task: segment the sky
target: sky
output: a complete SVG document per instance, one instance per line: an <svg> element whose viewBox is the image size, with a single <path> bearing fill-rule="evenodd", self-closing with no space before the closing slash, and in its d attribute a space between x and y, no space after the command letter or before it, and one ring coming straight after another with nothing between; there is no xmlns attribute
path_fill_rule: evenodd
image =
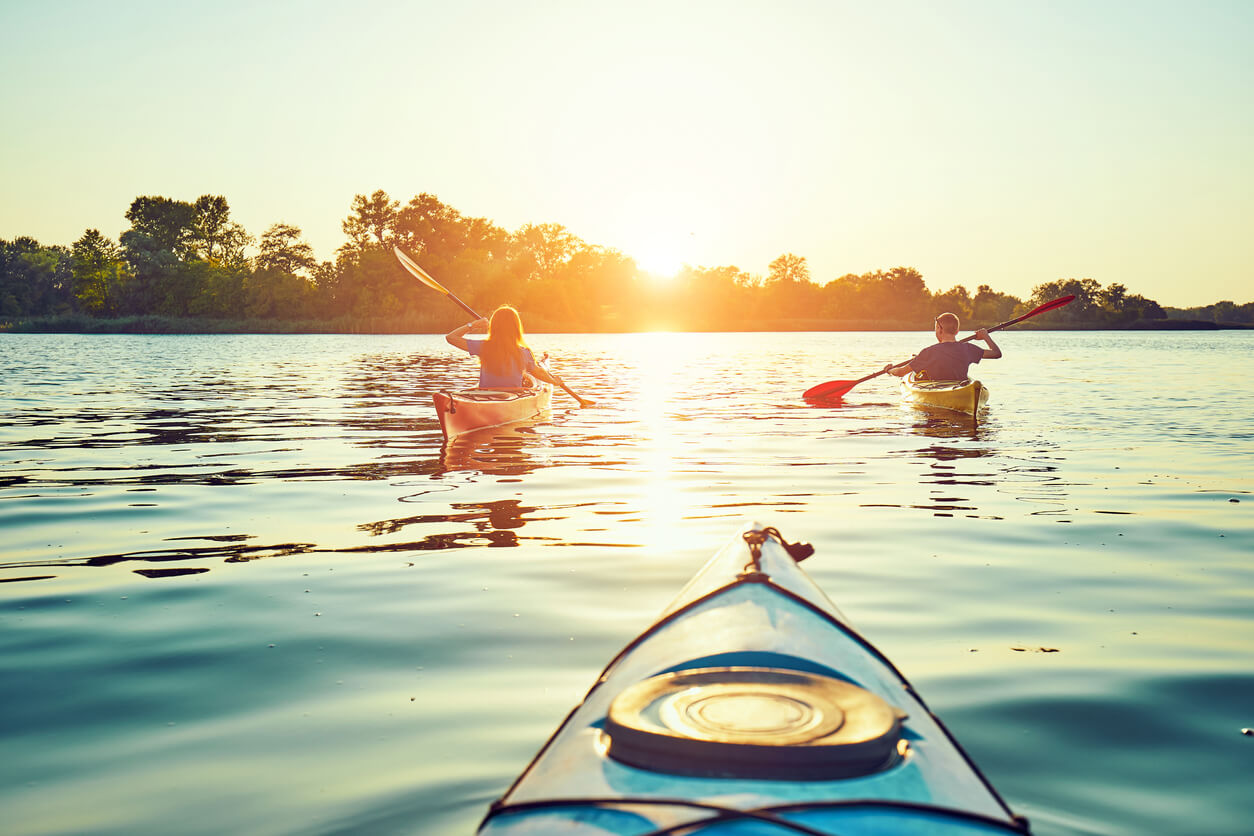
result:
<svg viewBox="0 0 1254 836"><path fill-rule="evenodd" d="M387 2L0 0L0 235L69 246L91 227L116 240L134 197L154 194L191 202L205 193L226 196L234 219L256 237L277 221L298 225L320 260L333 259L353 197L380 189L403 203L425 191L469 217L485 217L512 232L524 224L559 223L589 244L616 248L658 274L691 266L733 266L762 276L782 253L802 256L820 285L845 274L914 266L932 291L984 285L1025 299L1040 282L1087 277L1180 308L1254 296L1254 2L1081 0L691 1L493 0Z"/></svg>

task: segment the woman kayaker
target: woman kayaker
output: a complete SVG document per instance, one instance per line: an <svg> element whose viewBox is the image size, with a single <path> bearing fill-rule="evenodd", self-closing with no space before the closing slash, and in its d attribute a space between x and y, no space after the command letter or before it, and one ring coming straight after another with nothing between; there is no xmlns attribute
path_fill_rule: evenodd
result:
<svg viewBox="0 0 1254 836"><path fill-rule="evenodd" d="M533 353L526 343L521 319L516 309L508 305L502 305L495 310L489 319L480 319L459 327L446 335L446 342L479 358L480 362L479 388L502 389L523 388L531 385L528 376L562 387L584 407L592 404L571 390L560 378L536 362ZM466 334L486 333L485 339L467 339Z"/></svg>
<svg viewBox="0 0 1254 836"><path fill-rule="evenodd" d="M957 315L947 312L937 316L934 322L934 331L937 343L925 348L909 361L899 365L887 364L884 370L895 376L901 377L912 372L924 372L930 380L964 380L968 375L969 365L985 359L996 359L1002 357L1002 352L984 328L975 332L974 339L987 343L989 347L983 348L970 342L959 342L957 338L960 322Z"/></svg>

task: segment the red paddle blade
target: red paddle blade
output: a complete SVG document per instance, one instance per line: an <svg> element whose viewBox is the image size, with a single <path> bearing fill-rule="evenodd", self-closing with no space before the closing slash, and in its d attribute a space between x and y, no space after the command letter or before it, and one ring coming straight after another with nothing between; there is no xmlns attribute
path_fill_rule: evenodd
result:
<svg viewBox="0 0 1254 836"><path fill-rule="evenodd" d="M817 385L803 392L803 398L810 399L833 399L841 397L856 385L858 381L846 380L832 380Z"/></svg>
<svg viewBox="0 0 1254 836"><path fill-rule="evenodd" d="M1075 295L1068 295L1043 304L1029 313L1025 318L1037 315L1067 305L1075 299Z"/></svg>

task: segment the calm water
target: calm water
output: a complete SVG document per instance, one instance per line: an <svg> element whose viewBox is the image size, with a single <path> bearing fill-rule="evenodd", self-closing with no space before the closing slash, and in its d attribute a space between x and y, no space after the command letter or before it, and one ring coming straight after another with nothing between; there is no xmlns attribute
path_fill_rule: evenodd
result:
<svg viewBox="0 0 1254 836"><path fill-rule="evenodd" d="M807 407L798 392L822 379L859 377L926 344L926 333L534 336L532 342L596 408L579 410L559 392L550 415L507 433L443 449L429 393L472 379L474 365L434 337L0 335L0 831L15 834L201 834L468 833L608 662L745 519L759 519L818 547L807 568L861 630L897 663L1037 834L1249 834L1254 820L1254 736L1254 604L1254 333L1033 333L1010 330L999 337L1007 358L977 367L993 398L979 431L902 407L883 377L858 386L840 407Z"/></svg>

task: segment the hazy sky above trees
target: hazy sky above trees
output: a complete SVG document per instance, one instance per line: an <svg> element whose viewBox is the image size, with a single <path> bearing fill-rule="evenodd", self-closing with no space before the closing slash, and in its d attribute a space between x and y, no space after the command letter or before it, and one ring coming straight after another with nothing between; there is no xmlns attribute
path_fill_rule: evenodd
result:
<svg viewBox="0 0 1254 836"><path fill-rule="evenodd" d="M468 215L486 217L511 230L526 224L559 223L589 243L617 248L651 270L730 265L761 275L781 252L805 257L815 282L904 264L921 270L932 289L986 284L1025 299L1034 285L1066 277L1087 277L1181 307L1250 298L1254 205L1253 4L1245 2L840 2L464 2L218 2L207 4L14 0L0 4L0 184L0 239L27 234L47 244L70 244L92 227L116 239L135 195L228 195L234 219L256 237L277 221L300 226L319 259L330 259L345 237L340 226L354 195L384 189L396 196L430 192Z"/></svg>

